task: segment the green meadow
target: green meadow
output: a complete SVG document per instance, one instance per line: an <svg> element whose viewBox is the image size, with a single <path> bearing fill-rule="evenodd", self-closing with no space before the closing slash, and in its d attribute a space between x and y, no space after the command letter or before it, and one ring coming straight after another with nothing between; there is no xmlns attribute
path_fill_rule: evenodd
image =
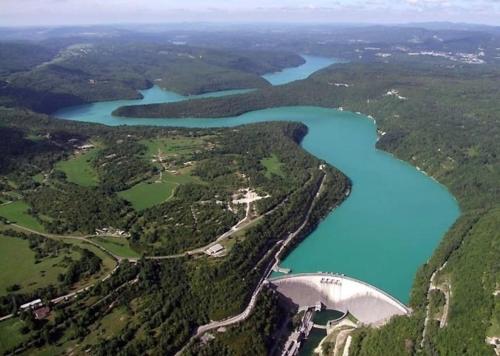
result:
<svg viewBox="0 0 500 356"><path fill-rule="evenodd" d="M282 164L274 153L271 157L267 157L261 160L261 164L265 167L266 171L265 175L269 178L274 174L280 176L284 177L284 173L282 169Z"/></svg>
<svg viewBox="0 0 500 356"><path fill-rule="evenodd" d="M90 243L85 241L67 238L61 238L62 241L68 244L75 245L88 250L92 252L102 260L102 267L101 272L94 276L92 276L92 279L96 280L100 278L104 275L108 273L116 267L116 262L114 258L98 247ZM84 281L83 284L87 282L93 282L91 281Z"/></svg>
<svg viewBox="0 0 500 356"><path fill-rule="evenodd" d="M94 324L93 327L95 327L92 331L84 340L82 344L89 344L91 345L96 344L103 340L109 339L120 334L120 333L127 325L130 321L129 312L125 307L118 307L113 310L108 314L102 318L98 324Z"/></svg>
<svg viewBox="0 0 500 356"><path fill-rule="evenodd" d="M98 183L98 177L97 173L93 167L91 163L93 159L96 155L99 149L92 149L86 152L72 156L70 159L62 161L57 163L56 168L62 171L66 174L68 181L77 184L84 186L96 186Z"/></svg>
<svg viewBox="0 0 500 356"><path fill-rule="evenodd" d="M97 237L92 240L97 243L115 255L126 258L136 258L140 257L139 253L138 253L131 248L129 242L126 238L114 237Z"/></svg>
<svg viewBox="0 0 500 356"><path fill-rule="evenodd" d="M42 183L44 179L44 177L43 173L40 173L32 177L34 181L38 183Z"/></svg>
<svg viewBox="0 0 500 356"><path fill-rule="evenodd" d="M0 354L4 355L3 354L23 342L28 339L29 335L22 334L20 330L24 326L24 322L18 318L13 318L0 322Z"/></svg>
<svg viewBox="0 0 500 356"><path fill-rule="evenodd" d="M153 179L139 183L129 189L118 193L119 196L131 203L135 210L140 211L162 203L173 197L176 187L181 184L191 182L199 182L198 178L191 176L191 167L176 168L178 175L167 172L162 172L162 180L159 182ZM156 157L160 151L164 158L169 156L177 158L183 156L190 155L196 150L202 149L206 141L202 138L196 138L175 137L169 138L142 140L141 143L147 147L145 157L149 162ZM158 168L163 169L163 167L158 163Z"/></svg>
<svg viewBox="0 0 500 356"><path fill-rule="evenodd" d="M127 190L118 193L119 196L131 203L135 210L140 211L164 202L170 198L173 195L174 191L178 184L174 182L164 180L161 182L155 182L151 181L139 183Z"/></svg>
<svg viewBox="0 0 500 356"><path fill-rule="evenodd" d="M191 169L189 168L185 168L178 171L178 175L170 174L172 173L163 172L161 182L149 181L140 183L127 190L118 193L119 196L131 203L135 210L140 211L162 203L170 199L175 194L175 188L181 184L184 184L192 182L200 182L199 178L190 175Z"/></svg>
<svg viewBox="0 0 500 356"><path fill-rule="evenodd" d="M47 356L69 354L82 355L86 353L85 350L89 345L96 345L104 340L108 340L113 337L119 335L132 320L130 316L130 312L124 307L117 307L107 314L101 319L89 327L90 333L82 340L73 337L77 332L75 327L64 330L64 334L57 343L47 344L37 350L37 355L43 356ZM2 332L0 327L0 333Z"/></svg>
<svg viewBox="0 0 500 356"><path fill-rule="evenodd" d="M181 155L190 154L196 150L201 149L206 141L201 137L192 138L186 137L173 137L171 138L166 138L150 140L144 140L140 142L147 147L147 151L146 155L149 157L152 157L158 154L158 151L160 151L164 154L172 154Z"/></svg>
<svg viewBox="0 0 500 356"><path fill-rule="evenodd" d="M5 205L0 205L0 216L1 216L9 220L9 221L36 231L44 232L45 230L41 223L34 217L28 213L29 205L21 200L16 201Z"/></svg>
<svg viewBox="0 0 500 356"><path fill-rule="evenodd" d="M492 337L500 335L500 296L495 296L495 305L494 312L491 319L491 324L487 331L486 335Z"/></svg>
<svg viewBox="0 0 500 356"><path fill-rule="evenodd" d="M63 259L65 255L61 255L53 258L45 258L36 264L35 253L29 247L29 241L18 238L7 237L0 235L0 296L8 294L7 287L17 284L22 288L18 291L23 293L30 292L38 288L45 287L51 284L58 284L57 278L60 273L64 273L66 268L58 265ZM77 251L66 255L76 259L80 257Z"/></svg>

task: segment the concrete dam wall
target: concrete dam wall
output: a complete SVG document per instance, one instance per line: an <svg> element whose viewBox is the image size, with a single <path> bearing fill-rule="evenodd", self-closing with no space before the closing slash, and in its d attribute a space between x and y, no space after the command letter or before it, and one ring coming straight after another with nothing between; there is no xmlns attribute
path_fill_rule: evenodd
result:
<svg viewBox="0 0 500 356"><path fill-rule="evenodd" d="M403 303L377 288L359 280L341 275L321 273L303 274L284 276L269 279L269 283L280 293L288 298L300 308L312 307L321 302L328 309L333 309L345 312L349 312L363 324L376 325L382 325L395 315L407 315L410 311Z"/></svg>

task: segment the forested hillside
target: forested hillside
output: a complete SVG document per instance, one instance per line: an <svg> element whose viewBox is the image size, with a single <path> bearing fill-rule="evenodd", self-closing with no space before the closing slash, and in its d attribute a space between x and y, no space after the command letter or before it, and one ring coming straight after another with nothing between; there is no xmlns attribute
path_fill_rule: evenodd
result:
<svg viewBox="0 0 500 356"><path fill-rule="evenodd" d="M142 97L137 90L149 88L154 85L186 95L233 89L252 88L260 88L270 85L259 75L303 63L303 59L298 55L281 51L244 51L220 50L192 47L185 45L174 45L165 41L159 43L145 40L132 43L125 40L115 41L75 39L63 41L60 39L55 41L58 46L45 44L33 44L26 42L0 42L0 105L19 107L26 107L39 112L50 113L62 107L84 103L118 99L134 99Z"/></svg>
<svg viewBox="0 0 500 356"><path fill-rule="evenodd" d="M353 355L383 355L389 347L399 354L418 349L422 338L429 281L433 272L448 262L437 274L451 289L452 294L448 326L441 329L432 322L423 347L426 352L480 354L491 352L484 340L498 323L494 308L498 302L498 293L494 294L500 284L499 245L500 163L500 90L498 86L500 71L496 66L447 65L423 63L419 64L338 64L315 74L309 79L282 86L224 98L194 100L180 103L119 108L116 114L145 117L214 117L238 115L251 110L290 105L316 105L360 112L376 118L380 133L378 146L417 166L446 185L457 198L463 211L461 217L444 239L432 257L417 274L410 303L414 311L412 318L399 318L380 330L365 330L357 335L353 348Z"/></svg>
<svg viewBox="0 0 500 356"><path fill-rule="evenodd" d="M57 353L71 346L83 351L90 348L97 354L124 351L132 353L157 352L172 354L184 346L198 325L241 312L270 262L281 240L302 225L314 197L326 173L320 200L299 237L304 238L331 209L342 201L350 185L346 177L332 167L320 170L321 162L300 148L299 143L307 132L305 125L294 123L264 123L224 129L189 129L134 127L109 128L104 126L64 121L26 111L4 109L0 111L1 132L9 148L3 157L1 177L2 198L7 204L0 207L1 229L23 230L29 228L51 239L61 238L66 234L101 246L116 258L135 251L135 265L122 262L117 272L75 303L55 305L55 318L48 321L34 321L24 314L19 322L24 326L13 331L19 341L3 352L19 349ZM227 231L245 216L245 206L236 203L242 194L241 188L250 188L263 198L250 206L250 223L236 234L221 241L227 252L215 259L200 251L190 255L183 252L205 246ZM31 295L20 295L12 289L2 301L4 311L14 310ZM87 237L106 227L128 231L129 237ZM60 277L66 286L86 273L86 269L74 271L69 264L70 277ZM48 286L38 293L48 299L57 296L58 289ZM164 183L167 190L164 200L156 201L158 190ZM100 330L110 319L118 323L114 329ZM272 170L261 162L275 160L280 167ZM137 200L151 199L145 208L136 207ZM157 261L151 258L158 254L172 257ZM117 322L122 318L127 320L126 326ZM92 264L79 261L82 268ZM133 194L133 189L140 189L140 194ZM140 259L141 253L149 258Z"/></svg>

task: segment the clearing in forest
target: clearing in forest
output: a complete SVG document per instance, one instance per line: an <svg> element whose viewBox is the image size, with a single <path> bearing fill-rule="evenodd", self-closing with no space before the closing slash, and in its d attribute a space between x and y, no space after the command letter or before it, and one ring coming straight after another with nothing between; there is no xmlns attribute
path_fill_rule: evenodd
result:
<svg viewBox="0 0 500 356"><path fill-rule="evenodd" d="M114 237L102 236L94 238L93 237L93 241L102 246L108 251L112 253L117 256L125 258L136 258L141 257L139 253L132 249L127 239L122 237Z"/></svg>
<svg viewBox="0 0 500 356"><path fill-rule="evenodd" d="M200 182L199 179L191 175L192 165L191 159L194 153L210 147L210 144L203 138L198 137L194 138L186 137L174 137L170 138L165 138L140 141L147 147L145 158L157 166L160 172L156 178L141 182L126 190L119 193L120 196L131 203L135 210L140 211L162 203L173 197L176 187L182 184L193 182Z"/></svg>
<svg viewBox="0 0 500 356"><path fill-rule="evenodd" d="M73 251L61 254L55 257L47 257L37 261L35 257L35 252L30 249L28 240L17 238L7 237L0 235L0 296L8 294L7 288L11 287L16 284L20 287L19 292L26 293L33 291L38 288L46 287L51 284L58 285L58 274L66 272L66 267L63 261L66 256L76 260L79 258L78 252Z"/></svg>
<svg viewBox="0 0 500 356"><path fill-rule="evenodd" d="M7 219L11 222L39 232L44 232L45 230L41 223L34 217L28 213L30 207L25 201L19 200L8 204L0 205L0 216L1 216Z"/></svg>
<svg viewBox="0 0 500 356"><path fill-rule="evenodd" d="M275 154L273 154L269 157L267 157L261 160L261 164L265 167L266 171L265 173L266 177L270 178L273 174L283 177L284 175L282 164L279 159Z"/></svg>
<svg viewBox="0 0 500 356"><path fill-rule="evenodd" d="M87 151L79 153L66 160L57 163L56 169L63 171L66 175L68 181L83 186L96 186L98 183L98 176L96 171L92 165L92 161L96 156L99 150L95 148Z"/></svg>
<svg viewBox="0 0 500 356"><path fill-rule="evenodd" d="M25 324L23 321L18 318L13 318L0 322L0 354L4 354L5 352L10 350L26 340L28 340L30 335L21 333L21 330Z"/></svg>

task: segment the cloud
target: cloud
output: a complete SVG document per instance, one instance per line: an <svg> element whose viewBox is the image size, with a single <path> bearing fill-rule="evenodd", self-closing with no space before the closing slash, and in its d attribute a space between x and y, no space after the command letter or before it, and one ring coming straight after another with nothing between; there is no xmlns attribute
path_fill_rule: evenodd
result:
<svg viewBox="0 0 500 356"><path fill-rule="evenodd" d="M440 21L460 21L497 23L500 16L500 0L287 0L253 0L249 1L219 0L49 0L0 0L0 24L13 25L68 24L128 22L213 21L306 21L325 20L341 22L387 22Z"/></svg>

